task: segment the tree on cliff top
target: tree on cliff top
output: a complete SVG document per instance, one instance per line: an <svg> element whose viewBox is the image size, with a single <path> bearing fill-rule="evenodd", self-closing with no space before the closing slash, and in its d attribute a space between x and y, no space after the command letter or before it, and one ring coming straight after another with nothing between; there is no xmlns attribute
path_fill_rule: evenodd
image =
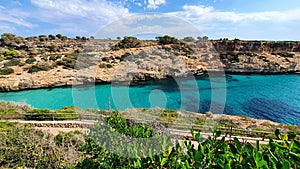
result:
<svg viewBox="0 0 300 169"><path fill-rule="evenodd" d="M181 42L177 39L177 38L166 35L164 36L159 36L155 38L158 40L159 44L165 45L166 44L177 44Z"/></svg>
<svg viewBox="0 0 300 169"><path fill-rule="evenodd" d="M9 33L5 33L1 35L1 39L0 40L1 46L14 47L24 42L24 38L20 37L21 36L17 36L14 34Z"/></svg>
<svg viewBox="0 0 300 169"><path fill-rule="evenodd" d="M122 40L114 46L114 49L118 49L131 48L136 48L141 47L142 42L140 41L142 40L140 40L135 37L130 36L126 36L122 39L124 40Z"/></svg>

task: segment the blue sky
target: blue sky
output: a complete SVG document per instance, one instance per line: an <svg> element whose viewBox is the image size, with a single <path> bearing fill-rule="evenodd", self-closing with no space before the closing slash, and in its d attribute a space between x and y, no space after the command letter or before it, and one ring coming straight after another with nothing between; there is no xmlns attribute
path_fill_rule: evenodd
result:
<svg viewBox="0 0 300 169"><path fill-rule="evenodd" d="M56 34L61 33L65 35L73 37L77 35L84 36L91 36L111 23L136 14L153 13L164 14L180 18L180 19L189 23L195 27L203 34L212 39L226 38L280 40L300 40L300 0L194 0L112 0L13 0L0 0L0 33L8 32L23 36L27 36L45 34ZM122 31L125 27L120 26L115 28L116 31ZM177 22L182 24L184 22Z"/></svg>

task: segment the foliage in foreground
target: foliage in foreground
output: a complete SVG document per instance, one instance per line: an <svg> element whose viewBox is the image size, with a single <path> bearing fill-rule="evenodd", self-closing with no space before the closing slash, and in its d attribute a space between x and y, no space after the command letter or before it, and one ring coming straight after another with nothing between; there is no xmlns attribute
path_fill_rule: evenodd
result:
<svg viewBox="0 0 300 169"><path fill-rule="evenodd" d="M78 137L83 137L78 133L61 133L54 137L33 129L22 126L18 124L0 122L0 168L15 168L19 167L40 168L128 168L142 168L165 169L181 168L185 169L200 168L250 168L282 168L287 169L300 167L300 144L293 135L281 135L277 129L275 133L280 142L270 140L268 145L262 145L258 142L253 145L249 143L242 143L236 138L232 141L228 141L220 137L221 131L214 131L213 136L204 140L200 133L191 132L194 141L186 140L172 144L170 138L156 133L147 125L123 119L119 113L115 112L110 116L97 123L94 128L90 130L90 135L82 143ZM141 141L137 142L133 139L135 139L140 137ZM153 145L152 137L157 138ZM116 136L114 132L120 134Z"/></svg>
<svg viewBox="0 0 300 169"><path fill-rule="evenodd" d="M24 126L24 125L7 122L0 122L0 168L13 168L22 167L42 169L51 168L64 168L75 162L75 160L79 158L79 154L78 149L80 144L82 140L82 136L75 132L67 133L68 134L62 133L58 134L56 137L28 127Z"/></svg>
<svg viewBox="0 0 300 169"><path fill-rule="evenodd" d="M225 137L220 139L221 131L215 131L214 135L204 140L200 133L195 134L192 130L192 135L195 141L186 140L181 144L177 141L175 146L167 146L168 138L164 138L162 146L163 153L155 155L155 150L148 149L146 154L139 154L139 151L136 152L136 158L131 158L118 155L111 152L111 146L117 149L119 154L135 151L137 147L125 146L120 140L114 139L110 132L103 133L103 124L98 124L91 132L92 137L87 139L80 149L85 153L85 158L81 159L75 168L162 168L210 168L224 168L228 169L233 168L274 168L300 168L300 144L294 137L282 136L277 129L275 133L281 142L270 141L268 145L260 145L258 141L254 146L249 143L242 144L236 137L232 142L225 141ZM152 135L147 134L143 135L143 133L149 133L149 130L138 124L131 126L118 115L113 115L107 120L111 127L108 129L118 131L132 137L138 137L142 136L147 138ZM109 143L104 140L99 141L95 135L102 133L99 137L108 137ZM135 145L147 149L147 142L141 145ZM135 128L135 132L126 132L130 127ZM287 140L292 139L291 142Z"/></svg>

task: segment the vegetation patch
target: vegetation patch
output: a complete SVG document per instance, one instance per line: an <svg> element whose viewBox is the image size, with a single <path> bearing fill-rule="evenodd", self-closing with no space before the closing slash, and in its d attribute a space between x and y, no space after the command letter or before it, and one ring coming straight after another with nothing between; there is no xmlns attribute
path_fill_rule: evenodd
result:
<svg viewBox="0 0 300 169"><path fill-rule="evenodd" d="M20 64L20 60L16 58L14 58L10 60L4 64L5 67L12 66L16 66Z"/></svg>
<svg viewBox="0 0 300 169"><path fill-rule="evenodd" d="M122 40L113 47L114 50L122 49L131 48L137 48L142 46L142 41L138 39L135 37L130 36L126 36L122 39L124 40Z"/></svg>
<svg viewBox="0 0 300 169"><path fill-rule="evenodd" d="M0 71L0 75L8 75L14 73L14 70L11 68L1 68Z"/></svg>
<svg viewBox="0 0 300 169"><path fill-rule="evenodd" d="M25 63L30 64L34 63L36 60L35 58L29 58L25 60Z"/></svg>
<svg viewBox="0 0 300 169"><path fill-rule="evenodd" d="M170 44L179 44L180 42L177 38L166 35L164 36L159 36L155 38L158 40L159 44L163 45Z"/></svg>
<svg viewBox="0 0 300 169"><path fill-rule="evenodd" d="M78 113L71 109L66 109L66 108L64 109L51 111L47 109L33 109L26 112L25 116L25 120L33 120L42 121L46 121L51 120L49 121L56 120L76 120L79 118Z"/></svg>
<svg viewBox="0 0 300 169"><path fill-rule="evenodd" d="M44 133L38 130L33 129L20 124L13 123L7 122L0 122L0 168L32 168L41 169L62 168L66 168L75 164L75 161L81 157L78 150L83 138L82 134L76 136L72 133L68 134L62 134L55 137Z"/></svg>
<svg viewBox="0 0 300 169"><path fill-rule="evenodd" d="M53 66L48 63L44 62L45 63L39 63L32 66L28 69L28 73L32 73L42 71L47 71L54 68L53 67Z"/></svg>

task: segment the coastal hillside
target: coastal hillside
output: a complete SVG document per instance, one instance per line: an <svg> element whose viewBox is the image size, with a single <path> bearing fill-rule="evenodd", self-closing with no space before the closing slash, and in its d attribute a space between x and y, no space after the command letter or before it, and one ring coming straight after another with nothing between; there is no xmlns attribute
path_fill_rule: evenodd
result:
<svg viewBox="0 0 300 169"><path fill-rule="evenodd" d="M0 91L15 91L27 89L79 85L85 83L108 83L114 81L138 81L158 79L163 79L168 77L187 76L191 74L198 75L208 72L215 72L224 71L228 73L256 73L263 74L296 73L300 71L300 47L299 42L293 41L289 42L283 41L245 41L236 39L232 40L223 39L219 40L208 40L207 37L200 37L196 39L189 37L179 40L174 37L167 36L157 37L157 40L140 40L134 37L125 37L121 40L99 40L92 37L88 38L84 37L69 38L60 34L56 35L42 35L24 38L13 34L6 33L1 35L0 44Z"/></svg>

